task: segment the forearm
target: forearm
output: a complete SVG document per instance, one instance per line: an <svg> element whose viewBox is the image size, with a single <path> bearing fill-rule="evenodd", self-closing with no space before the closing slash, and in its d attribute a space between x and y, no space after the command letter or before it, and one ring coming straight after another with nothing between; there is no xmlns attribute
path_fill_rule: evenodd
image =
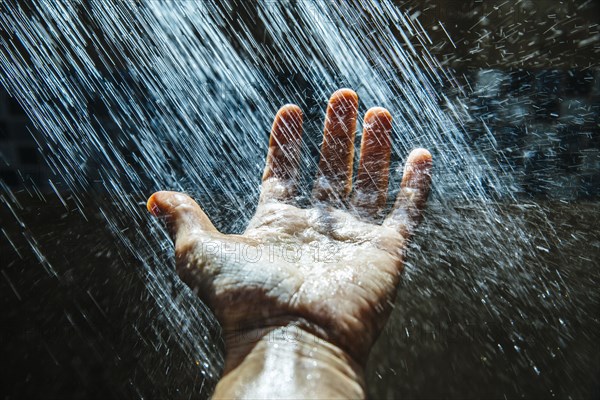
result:
<svg viewBox="0 0 600 400"><path fill-rule="evenodd" d="M224 374L217 386L213 398L365 398L363 366L359 364L343 350L305 330L291 324L284 326L226 333L226 358Z"/></svg>

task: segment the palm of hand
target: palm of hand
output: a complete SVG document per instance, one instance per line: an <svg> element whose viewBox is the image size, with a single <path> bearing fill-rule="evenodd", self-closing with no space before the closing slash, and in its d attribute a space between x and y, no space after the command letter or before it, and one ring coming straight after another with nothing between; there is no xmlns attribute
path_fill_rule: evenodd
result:
<svg viewBox="0 0 600 400"><path fill-rule="evenodd" d="M207 302L226 332L230 334L292 322L345 349L357 359L363 359L387 319L402 268L402 256L408 236L418 221L429 190L431 157L426 150L414 150L407 162L401 190L392 212L380 224L381 212L385 204L390 151L391 116L385 109L375 108L366 113L358 175L351 204L346 201L350 191L357 98L353 91L341 90L332 95L328 108L319 174L313 193L316 201L314 208L302 209L290 204L294 194L300 144L302 114L296 106L284 106L277 114L273 127L259 207L243 235L225 235L217 231L197 204L186 195L170 192L157 192L149 200L147 208L156 215L165 216L176 246L177 270L181 278Z"/></svg>

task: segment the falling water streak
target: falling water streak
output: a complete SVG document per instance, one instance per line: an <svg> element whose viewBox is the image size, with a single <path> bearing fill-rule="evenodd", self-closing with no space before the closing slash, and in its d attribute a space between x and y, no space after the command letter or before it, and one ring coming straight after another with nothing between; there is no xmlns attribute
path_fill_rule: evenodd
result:
<svg viewBox="0 0 600 400"><path fill-rule="evenodd" d="M241 50L226 39L219 28L230 22L223 8L207 2L182 2L81 0L68 2L40 1L29 7L3 1L0 25L11 37L3 41L0 55L1 83L22 105L44 139L39 142L52 171L67 185L72 200L83 216L91 209L100 212L122 247L144 263L148 289L164 309L171 329L192 360L208 360L204 372L214 376L221 358L213 348L197 340L209 317L204 309L192 324L186 322L191 317L172 298L167 278L171 273L161 262L169 238L155 221L150 222L152 233L131 238L123 234L124 227L140 228L148 219L143 203L152 190L167 189L193 192L209 212L229 207L241 217L234 223L224 224L229 230L240 230L251 216L247 210L257 196L270 119L280 104L301 101L302 88L289 81L286 88L275 90L280 69L263 63L272 58L267 48L258 44L247 29L236 33ZM450 210L469 210L475 222L462 229L469 247L486 239L497 256L499 267L478 271L478 288L484 292L487 280L496 280L499 273L512 277L517 293L537 278L519 268L525 255L536 255L529 236L518 216L513 216L495 205L496 200L512 201L517 185L508 171L489 156L495 148L491 131L476 147L467 141L465 131L473 122L462 103L439 92L442 85L456 85L455 80L425 48L431 40L416 19L402 12L388 1L356 3L354 8L326 0L258 3L258 13L278 51L313 88L321 105L338 84L356 89L364 106L384 105L395 116L394 154L403 156L414 146L428 147L434 155L436 167L433 207L449 210L445 218L450 226L457 226L460 214ZM121 135L115 137L87 107L93 99L103 105ZM78 194L95 190L110 197L92 204ZM37 257L53 272L31 235L26 237ZM6 186L2 186L3 203L18 204ZM319 133L307 134L307 148L318 146ZM314 156L304 158L306 170L316 169ZM97 170L102 187L95 188L92 181ZM222 180L222 169L236 175ZM307 121L307 127L317 127L317 121ZM419 270L409 267L409 273L418 274Z"/></svg>

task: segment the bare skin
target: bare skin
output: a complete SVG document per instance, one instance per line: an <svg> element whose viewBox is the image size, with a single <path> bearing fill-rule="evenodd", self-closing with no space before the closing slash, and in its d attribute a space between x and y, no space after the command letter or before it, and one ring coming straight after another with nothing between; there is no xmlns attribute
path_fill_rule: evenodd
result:
<svg viewBox="0 0 600 400"><path fill-rule="evenodd" d="M147 202L151 214L164 218L174 241L178 274L210 307L223 327L226 348L225 371L214 393L214 398L365 398L364 369L370 349L387 320L393 304L403 266L403 256L407 241L420 219L430 189L432 158L426 149L413 150L406 161L401 190L391 211L385 213L389 168L392 117L388 111L377 106L365 114L357 180L352 184L352 168L358 101L356 93L348 89L340 89L333 94L328 104L319 169L313 190L314 206L308 210L293 206L302 132L302 111L295 105L284 105L277 113L272 129L259 204L256 212L243 235L229 235L218 232L197 203L185 194L164 191L153 194Z"/></svg>

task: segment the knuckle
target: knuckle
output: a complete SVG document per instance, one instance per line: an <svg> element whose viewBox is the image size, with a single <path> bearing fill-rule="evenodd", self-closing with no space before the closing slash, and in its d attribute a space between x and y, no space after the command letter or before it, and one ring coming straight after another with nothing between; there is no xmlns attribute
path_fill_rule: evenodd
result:
<svg viewBox="0 0 600 400"><path fill-rule="evenodd" d="M192 252L195 246L195 241L187 238L183 239L178 239L175 244L175 256L178 263L187 259Z"/></svg>

